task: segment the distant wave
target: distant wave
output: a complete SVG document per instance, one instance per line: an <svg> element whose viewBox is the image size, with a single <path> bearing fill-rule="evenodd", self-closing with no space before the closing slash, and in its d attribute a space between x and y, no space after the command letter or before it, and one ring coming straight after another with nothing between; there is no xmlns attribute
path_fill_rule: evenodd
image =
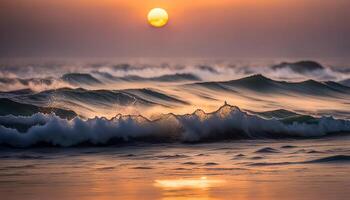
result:
<svg viewBox="0 0 350 200"><path fill-rule="evenodd" d="M199 69L200 69L200 70L209 72L215 74L219 74L219 73L216 69L211 66L207 65L199 65L195 67Z"/></svg>
<svg viewBox="0 0 350 200"><path fill-rule="evenodd" d="M56 78L52 77L38 78L27 78L27 79L12 77L13 78L3 77L0 76L0 90L2 89L7 91L14 90L18 90L27 88L31 88L42 91L42 90L55 89L63 87L72 87L95 88L102 88L111 83L118 83L122 82L127 83L158 82L167 83L196 82L201 81L201 78L193 74L189 73L179 73L160 75L162 76L144 77L135 75L115 76L107 72L93 71L87 73L66 73L61 76Z"/></svg>
<svg viewBox="0 0 350 200"><path fill-rule="evenodd" d="M258 75L254 75L240 79L230 81L220 82L205 82L189 84L184 87L200 87L212 90L219 90L229 92L236 92L243 89L252 91L258 93L271 93L288 95L293 93L298 94L308 95L325 96L342 96L346 95L348 98L350 95L350 87L345 86L338 83L329 81L327 82L318 82L313 80L309 80L300 82L296 82L276 81L268 78L260 74L256 74Z"/></svg>
<svg viewBox="0 0 350 200"><path fill-rule="evenodd" d="M17 90L29 89L28 88L36 90L41 90L54 89L54 88L67 86L69 85L65 83L58 79L52 77L40 78L26 78L28 79L19 78L11 77L13 78L5 77L0 77L0 91L2 90L6 91Z"/></svg>
<svg viewBox="0 0 350 200"><path fill-rule="evenodd" d="M274 80L259 74L228 81L222 81L202 82L191 74L178 74L166 75L158 77L144 78L137 76L131 76L115 77L110 74L99 75L81 74L70 73L63 76L67 84L77 84L75 87L67 87L49 88L37 91L28 86L24 89L0 92L0 98L23 104L44 108L53 107L73 111L84 117L92 117L96 115L110 117L117 113L130 114L136 114L141 113L148 116L155 115L164 112L172 112L179 113L178 109L187 110L196 107L205 109L211 106L219 106L220 102L225 100L233 102L237 99L245 101L254 107L244 106L240 102L236 103L246 109L256 109L255 104L266 106L266 110L283 108L317 116L330 115L344 119L350 119L348 110L350 95L350 87L331 81L323 82L312 80L297 82L291 82ZM251 110L250 113L255 114L265 119L277 118L285 118L283 122L292 123L298 120L311 123L316 120L309 116L301 116L286 110L275 110L274 113L257 113ZM316 102L324 101L324 106L311 110L306 106L292 107L281 102L278 98L288 98L291 97L299 101ZM106 81L102 76L123 79L123 83ZM6 114L18 115L18 111L12 113L9 110ZM78 87L78 84L87 86L88 85L93 87ZM146 80L154 80L158 82L142 82ZM337 103L333 110L332 103ZM136 89L123 89L128 88L141 87ZM122 89L110 89L120 87ZM129 84L132 81L135 85ZM7 107L6 104L0 106Z"/></svg>
<svg viewBox="0 0 350 200"><path fill-rule="evenodd" d="M344 85L350 87L350 79L346 79L339 82L339 83Z"/></svg>
<svg viewBox="0 0 350 200"><path fill-rule="evenodd" d="M27 95L34 94L34 91L28 88L27 89L23 89L10 91L6 92L0 92L0 96L3 98L15 97L16 96Z"/></svg>
<svg viewBox="0 0 350 200"><path fill-rule="evenodd" d="M68 119L72 119L78 115L73 111L58 108L50 107L41 107L28 104L19 103L5 98L0 98L0 116L12 115L17 116L30 116L40 112L41 113L45 113L47 114L54 113L58 116L62 118Z"/></svg>
<svg viewBox="0 0 350 200"><path fill-rule="evenodd" d="M64 146L62 147L82 145L104 145L139 141L152 143L157 142L203 142L227 140L242 139L287 138L305 138L320 137L330 135L334 133L350 132L350 121L334 119L330 117L324 117L320 118L314 123L306 123L298 121L288 124L276 119L264 119L257 116L247 114L236 107L225 105L213 113L206 113L201 110L198 110L192 114L180 115L169 114L161 116L159 119L151 121L141 116L125 116L119 115L110 120L103 118L97 118L86 120L77 117L72 120L63 119L55 115L35 114L29 117L24 117L6 116L0 117L0 145L16 147L29 147L37 145Z"/></svg>
<svg viewBox="0 0 350 200"><path fill-rule="evenodd" d="M26 77L32 78L35 77L47 77L72 73L91 74L97 72L124 75L133 75L149 77L157 77L165 74L186 73L184 74L204 75L205 81L214 80L226 80L230 76L234 78L260 73L272 78L282 80L295 80L310 79L326 81L338 81L350 78L350 68L349 63L332 60L285 60L277 59L273 60L269 59L263 60L237 60L227 59L217 60L215 59L185 60L172 59L161 61L144 60L140 62L132 59L120 62L111 60L102 61L94 60L81 60L77 62L64 60L57 60L45 61L35 60L21 61L14 59L0 64L0 77L17 77L21 78Z"/></svg>
<svg viewBox="0 0 350 200"><path fill-rule="evenodd" d="M115 82L144 82L148 81L161 82L173 82L198 81L202 80L200 78L192 74L186 73L178 73L152 77L143 77L134 75L120 76L122 77L115 76L107 72L92 71L94 72L91 72L102 79L97 78L91 74L81 73L71 73L65 74L60 78L65 82L66 82L74 86L97 86L99 85L109 83L102 80L105 79L110 82L110 81Z"/></svg>
<svg viewBox="0 0 350 200"><path fill-rule="evenodd" d="M67 82L72 85L78 86L85 85L99 85L103 83L97 79L90 74L76 73L68 73L70 74L65 74L60 78L64 81Z"/></svg>
<svg viewBox="0 0 350 200"><path fill-rule="evenodd" d="M118 82L122 81L127 82L143 82L147 81L162 82L176 82L201 81L201 79L197 76L193 74L189 73L182 73L168 74L159 76L151 77L144 77L133 75L122 76L122 77L115 76L107 72L103 72L95 71L93 73L101 77L109 80L110 81Z"/></svg>
<svg viewBox="0 0 350 200"><path fill-rule="evenodd" d="M183 100L170 96L158 91L149 89L129 89L127 90L122 90L125 92L131 95L133 95L139 98L142 98L152 102L158 102L158 104L162 104L162 101L165 105L168 103L175 103L185 105L189 105L189 103L184 100Z"/></svg>
<svg viewBox="0 0 350 200"><path fill-rule="evenodd" d="M2 77L1 79L0 77L0 83L5 84L14 84L19 83L25 85L25 86L34 85L44 84L50 86L48 85L52 85L54 81L53 78L31 78L27 79L13 78L6 78Z"/></svg>
<svg viewBox="0 0 350 200"><path fill-rule="evenodd" d="M79 62L63 60L42 61L38 60L28 61L10 60L5 63L0 64L0 90L5 91L17 90L26 88L30 88L36 91L40 91L65 87L80 87L88 89L110 89L113 82L113 88L118 89L125 88L118 85L121 81L124 84L146 82L149 84L168 83L175 83L209 81L219 81L236 79L245 76L256 74L261 74L275 80L294 81L298 81L311 79L318 81L332 81L349 86L347 79L350 78L350 69L347 63L334 61L316 60L310 60L290 61L275 59L277 60L244 60L240 61L230 60L194 60L190 61L182 60L152 61L135 61L131 60L117 61L80 60Z"/></svg>
<svg viewBox="0 0 350 200"><path fill-rule="evenodd" d="M284 62L280 64L272 66L271 68L275 70L286 69L288 69L300 74L309 73L325 69L322 65L314 61L300 61L298 62L291 63L287 62Z"/></svg>
<svg viewBox="0 0 350 200"><path fill-rule="evenodd" d="M0 92L0 98L7 99L24 104L29 104L41 107L48 107L52 103L59 105L63 104L67 107L75 108L78 105L84 105L89 106L92 108L102 106L108 107L117 106L150 106L159 105L164 106L185 105L189 104L186 101L178 99L176 97L168 95L160 91L149 89L140 89L118 90L89 90L81 88L60 88L60 89L41 91L43 92L34 92L30 90L24 90L9 92ZM18 110L22 107L19 105ZM0 104L5 107L7 106L5 105Z"/></svg>

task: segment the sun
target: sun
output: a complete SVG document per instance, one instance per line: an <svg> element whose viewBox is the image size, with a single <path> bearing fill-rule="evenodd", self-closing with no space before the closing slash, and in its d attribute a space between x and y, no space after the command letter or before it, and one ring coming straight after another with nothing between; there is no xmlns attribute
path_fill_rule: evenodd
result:
<svg viewBox="0 0 350 200"><path fill-rule="evenodd" d="M149 24L153 26L154 27L159 28L163 27L167 24L169 19L169 15L168 15L167 11L161 8L153 8L153 9L149 11L148 16L147 16Z"/></svg>

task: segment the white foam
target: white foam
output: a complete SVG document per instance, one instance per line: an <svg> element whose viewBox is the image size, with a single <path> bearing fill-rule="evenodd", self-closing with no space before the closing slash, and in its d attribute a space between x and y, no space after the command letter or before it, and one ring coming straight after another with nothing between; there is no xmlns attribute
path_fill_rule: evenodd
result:
<svg viewBox="0 0 350 200"><path fill-rule="evenodd" d="M119 116L110 120L103 118L97 118L86 120L79 118L71 120L62 119L57 116L53 115L36 114L30 117L22 117L8 116L0 118L0 124L7 123L31 125L31 127L23 133L15 129L0 125L0 144L18 147L29 147L41 143L67 147L87 143L94 145L101 145L109 143L111 140L126 141L143 141L190 142L197 142L209 140L233 139L238 137L251 138L290 137L294 136L305 137L324 136L331 133L350 131L350 121L342 120L338 120L331 118L320 118L318 122L313 124L301 123L285 124L277 120L268 120L253 116L243 112L237 108L226 105L222 107L216 112L197 115L196 113L187 115L168 115L154 121L150 121L140 116Z"/></svg>

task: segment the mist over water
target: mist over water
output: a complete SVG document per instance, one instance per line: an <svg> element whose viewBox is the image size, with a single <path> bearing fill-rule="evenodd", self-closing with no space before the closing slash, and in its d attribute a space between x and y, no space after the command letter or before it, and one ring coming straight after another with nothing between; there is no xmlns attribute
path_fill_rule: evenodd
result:
<svg viewBox="0 0 350 200"><path fill-rule="evenodd" d="M116 200L225 200L229 199L246 200L350 200L350 51L349 0L178 0L174 1L164 0L0 0L0 200ZM167 25L161 28L153 28L147 20L148 12L156 7L163 9L170 15Z"/></svg>
<svg viewBox="0 0 350 200"><path fill-rule="evenodd" d="M34 60L18 59L16 60L3 60L0 69L0 83L1 97L9 99L18 103L28 104L40 107L53 107L70 110L85 118L92 118L96 116L111 118L118 114L140 114L147 117L172 112L176 114L183 114L190 113L197 109L202 109L208 112L216 111L225 101L244 110L263 111L282 109L320 116L330 115L342 118L348 118L349 103L348 99L349 89L350 69L347 60L322 60L318 61L277 59L272 60L188 59L130 59L108 60L61 60L55 59Z"/></svg>
<svg viewBox="0 0 350 200"><path fill-rule="evenodd" d="M14 199L35 199L39 197L54 199L76 199L76 195L84 199L140 199L140 193L144 199L239 199L348 199L349 172L350 94L350 62L342 60L293 60L287 59L238 61L226 59L204 60L199 59L177 60L128 59L122 60L17 60L2 61L0 68L0 195Z"/></svg>
<svg viewBox="0 0 350 200"><path fill-rule="evenodd" d="M0 81L1 131L0 144L21 147L27 147L39 145L72 146L85 144L92 145L105 145L143 141L152 142L195 142L246 139L287 138L306 138L348 133L350 129L350 88L347 84L350 74L350 68L345 64L340 65L343 61L319 61L303 60L299 61L271 60L234 61L230 60L187 60L157 61L145 60L108 61L74 60L63 62L50 60L34 61L23 60L11 61L12 65L2 63Z"/></svg>

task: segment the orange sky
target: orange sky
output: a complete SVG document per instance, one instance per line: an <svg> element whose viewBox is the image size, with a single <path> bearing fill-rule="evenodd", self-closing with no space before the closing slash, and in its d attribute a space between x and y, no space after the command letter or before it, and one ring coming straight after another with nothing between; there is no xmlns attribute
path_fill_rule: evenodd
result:
<svg viewBox="0 0 350 200"><path fill-rule="evenodd" d="M269 57L310 56L347 56L350 52L350 26L348 25L350 1L345 0L216 0L118 0L3 0L0 7L0 27L1 31L0 40L0 56L132 56L198 56ZM162 7L168 10L170 17L170 23L165 28L156 30L148 26L146 19L147 12L154 7Z"/></svg>

